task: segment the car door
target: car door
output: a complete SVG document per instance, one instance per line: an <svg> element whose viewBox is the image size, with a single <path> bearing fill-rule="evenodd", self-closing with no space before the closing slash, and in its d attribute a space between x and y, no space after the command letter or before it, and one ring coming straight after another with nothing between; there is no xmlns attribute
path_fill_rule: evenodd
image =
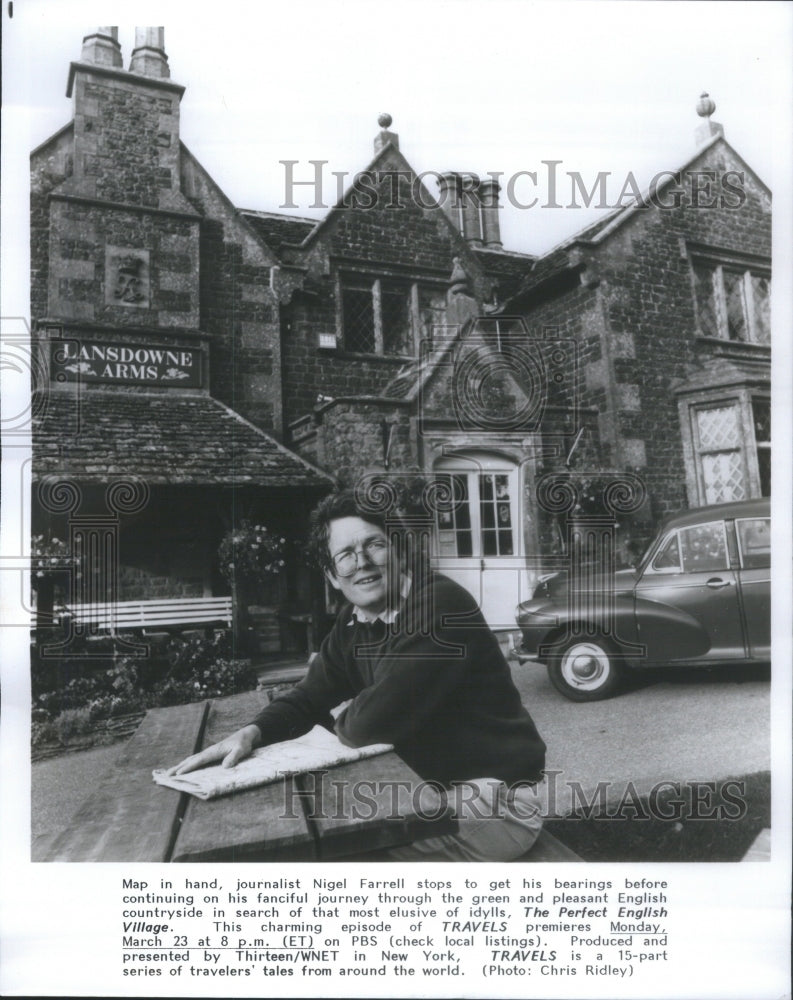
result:
<svg viewBox="0 0 793 1000"><path fill-rule="evenodd" d="M646 645L649 658L655 662L714 662L743 659L746 654L743 625L739 600L737 574L731 565L726 523L722 520L682 527L670 532L636 586L636 614L640 641ZM678 643L675 614L689 622L694 618L705 639L693 657L689 643ZM654 602L658 607L642 606L643 601ZM684 628L680 632L690 635L690 629Z"/></svg>
<svg viewBox="0 0 793 1000"><path fill-rule="evenodd" d="M740 561L739 575L749 649L749 655L753 658L763 660L770 659L770 518L766 517L738 518L735 522Z"/></svg>

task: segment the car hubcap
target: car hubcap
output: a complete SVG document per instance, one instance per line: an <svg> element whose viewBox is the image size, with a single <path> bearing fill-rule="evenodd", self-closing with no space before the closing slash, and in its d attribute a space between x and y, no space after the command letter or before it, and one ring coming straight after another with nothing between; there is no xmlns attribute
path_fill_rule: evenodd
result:
<svg viewBox="0 0 793 1000"><path fill-rule="evenodd" d="M563 656L561 666L562 677L570 685L578 689L593 690L601 686L608 677L610 666L608 654L604 651L602 647L594 643L579 643L569 648Z"/></svg>

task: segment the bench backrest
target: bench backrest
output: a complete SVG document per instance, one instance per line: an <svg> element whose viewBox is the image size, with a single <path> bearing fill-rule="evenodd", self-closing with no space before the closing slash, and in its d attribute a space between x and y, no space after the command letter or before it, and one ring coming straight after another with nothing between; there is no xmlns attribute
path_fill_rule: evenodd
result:
<svg viewBox="0 0 793 1000"><path fill-rule="evenodd" d="M135 628L153 628L166 625L185 625L221 622L232 624L232 597L203 597L157 600L96 603L69 606L66 612L76 624L100 630L114 631Z"/></svg>

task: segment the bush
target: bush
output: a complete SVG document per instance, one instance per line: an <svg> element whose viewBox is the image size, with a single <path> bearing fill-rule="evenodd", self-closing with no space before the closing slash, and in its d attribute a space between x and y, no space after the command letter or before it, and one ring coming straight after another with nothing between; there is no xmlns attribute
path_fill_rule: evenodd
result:
<svg viewBox="0 0 793 1000"><path fill-rule="evenodd" d="M91 730L91 717L87 707L77 709L68 709L60 713L54 723L55 734L60 742L64 744L68 743L70 739L76 736L83 735Z"/></svg>
<svg viewBox="0 0 793 1000"><path fill-rule="evenodd" d="M52 669L36 674L36 658L33 659L34 681L33 740L37 743L56 736L61 739L87 731L97 721L154 707L184 703L255 689L257 678L249 660L233 658L233 640L229 631L218 631L209 639L202 634L174 637L155 656L147 658L114 655L113 651L93 665L71 659L59 661ZM52 686L46 688L43 681L49 681Z"/></svg>

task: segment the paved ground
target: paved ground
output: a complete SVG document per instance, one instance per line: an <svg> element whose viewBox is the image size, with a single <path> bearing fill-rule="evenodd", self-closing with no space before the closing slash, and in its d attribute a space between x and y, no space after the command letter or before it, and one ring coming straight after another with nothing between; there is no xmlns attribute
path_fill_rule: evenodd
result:
<svg viewBox="0 0 793 1000"><path fill-rule="evenodd" d="M547 745L546 769L562 771L555 780L557 811L563 813L570 800L566 780L578 781L584 789L594 789L600 781L614 782L608 798L621 798L629 781L641 794L663 779L682 782L716 780L770 769L770 688L768 668L728 668L717 671L656 671L639 687L608 701L578 704L563 698L550 684L544 667L531 662L511 665L516 684Z"/></svg>
<svg viewBox="0 0 793 1000"><path fill-rule="evenodd" d="M630 780L640 793L663 779L683 782L713 780L769 769L769 672L734 668L710 672L657 671L647 684L612 700L587 704L570 703L553 689L542 667L534 663L511 664L516 684L548 747L547 768L561 772L552 785L557 813L564 813L569 797L568 780L579 782L585 790L594 789L599 781L613 781L612 797L622 797ZM32 831L35 836L56 831L69 819L85 792L113 763L119 745L70 754L32 765Z"/></svg>

